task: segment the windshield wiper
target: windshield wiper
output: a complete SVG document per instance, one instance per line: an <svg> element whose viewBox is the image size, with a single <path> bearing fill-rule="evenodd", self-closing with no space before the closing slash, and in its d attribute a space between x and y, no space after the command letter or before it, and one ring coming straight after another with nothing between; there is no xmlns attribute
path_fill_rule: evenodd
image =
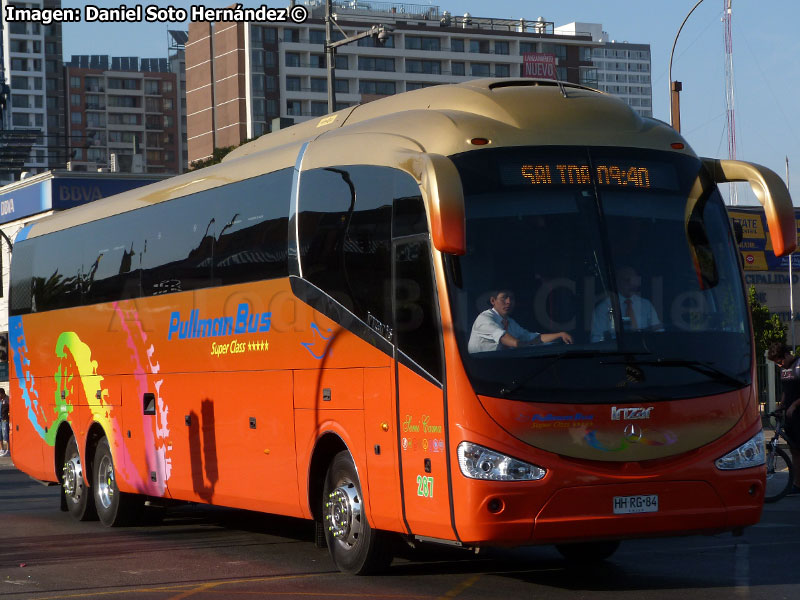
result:
<svg viewBox="0 0 800 600"><path fill-rule="evenodd" d="M623 364L639 366L682 366L703 374L711 376L716 382L725 383L737 389L745 386L746 383L717 367L713 363L691 359L658 358L656 359L630 361L601 361L601 364Z"/></svg>
<svg viewBox="0 0 800 600"><path fill-rule="evenodd" d="M563 358L591 358L601 356L617 356L642 355L647 353L641 352L634 353L615 351L579 350L570 351L566 350L553 356L541 367L519 380L513 380L506 386L501 387L499 393L501 397L506 397L522 388L530 381L543 372L547 370L557 362Z"/></svg>

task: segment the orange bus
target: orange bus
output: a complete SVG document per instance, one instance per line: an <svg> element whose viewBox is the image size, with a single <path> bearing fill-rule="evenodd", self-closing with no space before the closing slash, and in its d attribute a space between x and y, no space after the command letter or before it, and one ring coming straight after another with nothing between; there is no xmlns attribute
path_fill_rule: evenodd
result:
<svg viewBox="0 0 800 600"><path fill-rule="evenodd" d="M772 171L750 163L698 158L679 134L661 121L640 117L619 100L591 89L548 81L502 79L422 89L351 108L262 137L233 151L222 163L57 214L25 227L15 240L10 288L11 440L15 465L36 479L62 486L62 507L80 520L98 517L108 527L134 522L146 498L210 503L314 520L340 570L363 574L387 566L395 538L460 546L555 544L568 557L604 559L626 538L740 530L760 519L765 477L763 440L756 396L752 334L736 242L717 183L748 180L766 209L775 254L788 254L797 244L788 189Z"/></svg>

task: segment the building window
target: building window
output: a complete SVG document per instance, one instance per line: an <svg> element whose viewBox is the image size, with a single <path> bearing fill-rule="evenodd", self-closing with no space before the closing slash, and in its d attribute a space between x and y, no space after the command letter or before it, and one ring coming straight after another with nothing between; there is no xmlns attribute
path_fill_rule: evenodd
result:
<svg viewBox="0 0 800 600"><path fill-rule="evenodd" d="M145 108L147 112L161 112L161 98L145 98ZM113 96L108 96L108 102L110 106L121 106L116 102L120 98ZM129 104L126 106L134 106L133 104ZM130 98L130 100L134 100L134 98Z"/></svg>
<svg viewBox="0 0 800 600"><path fill-rule="evenodd" d="M326 68L327 64L327 60L325 54L312 54L310 57L310 62L309 66L312 68L318 68L322 69Z"/></svg>
<svg viewBox="0 0 800 600"><path fill-rule="evenodd" d="M465 40L456 38L451 40L451 52L465 52Z"/></svg>
<svg viewBox="0 0 800 600"><path fill-rule="evenodd" d="M86 113L86 123L88 127L106 127L106 117L105 113Z"/></svg>
<svg viewBox="0 0 800 600"><path fill-rule="evenodd" d="M395 65L394 58L368 57L358 56L358 70L367 71L395 72Z"/></svg>
<svg viewBox="0 0 800 600"><path fill-rule="evenodd" d="M11 103L12 107L17 108L30 108L29 101L29 96L25 95L17 94L13 94L11 97Z"/></svg>
<svg viewBox="0 0 800 600"><path fill-rule="evenodd" d="M495 54L504 55L509 55L509 42L505 41L495 41Z"/></svg>
<svg viewBox="0 0 800 600"><path fill-rule="evenodd" d="M264 66L264 50L253 50L251 54L251 67L258 70L263 70Z"/></svg>
<svg viewBox="0 0 800 600"><path fill-rule="evenodd" d="M451 71L452 75L459 76L465 76L465 63L461 62L451 62Z"/></svg>
<svg viewBox="0 0 800 600"><path fill-rule="evenodd" d="M324 45L326 41L326 35L324 30L311 29L309 33L309 42L312 44L319 44Z"/></svg>
<svg viewBox="0 0 800 600"><path fill-rule="evenodd" d="M350 89L349 80L345 79L341 79L337 78L335 81L335 89L336 93L349 93Z"/></svg>
<svg viewBox="0 0 800 600"><path fill-rule="evenodd" d="M144 88L145 94L152 95L159 95L159 81L155 80L144 80Z"/></svg>
<svg viewBox="0 0 800 600"><path fill-rule="evenodd" d="M536 42L519 42L520 50L520 55L527 53L532 53L536 52Z"/></svg>
<svg viewBox="0 0 800 600"><path fill-rule="evenodd" d="M301 91L301 81L300 77L296 76L286 76L286 91Z"/></svg>
<svg viewBox="0 0 800 600"><path fill-rule="evenodd" d="M430 37L408 36L405 37L405 49L414 49L430 51L441 51L441 40L437 37Z"/></svg>
<svg viewBox="0 0 800 600"><path fill-rule="evenodd" d="M359 39L357 42L357 45L363 47L376 47L395 48L394 35L387 35L385 40L380 44L377 43L375 36L371 36Z"/></svg>
<svg viewBox="0 0 800 600"><path fill-rule="evenodd" d="M349 70L348 55L336 55L335 60L335 70Z"/></svg>
<svg viewBox="0 0 800 600"><path fill-rule="evenodd" d="M287 100L287 114L291 116L301 116L301 102L298 100Z"/></svg>
<svg viewBox="0 0 800 600"><path fill-rule="evenodd" d="M311 103L311 116L321 116L327 114L328 110L327 109L327 102L313 101Z"/></svg>
<svg viewBox="0 0 800 600"><path fill-rule="evenodd" d="M82 124L82 113L80 112L71 112L71 123L74 124Z"/></svg>
<svg viewBox="0 0 800 600"><path fill-rule="evenodd" d="M252 78L252 91L254 94L263 95L264 91L264 75L254 75Z"/></svg>
<svg viewBox="0 0 800 600"><path fill-rule="evenodd" d="M495 64L495 77L510 77L510 65L506 64Z"/></svg>
<svg viewBox="0 0 800 600"><path fill-rule="evenodd" d="M15 126L19 126L28 127L30 124L29 117L29 113L24 113L16 112L12 114L12 124Z"/></svg>
<svg viewBox="0 0 800 600"><path fill-rule="evenodd" d="M406 72L412 73L441 74L441 61L429 60L407 59L405 60L406 67Z"/></svg>
<svg viewBox="0 0 800 600"><path fill-rule="evenodd" d="M265 77L266 90L269 91L275 91L277 86L276 83L276 77L271 75Z"/></svg>
<svg viewBox="0 0 800 600"><path fill-rule="evenodd" d="M470 40L470 53L490 53L490 45L488 40Z"/></svg>
<svg viewBox="0 0 800 600"><path fill-rule="evenodd" d="M490 68L489 64L481 63L471 63L471 75L478 77L488 77L490 74Z"/></svg>
<svg viewBox="0 0 800 600"><path fill-rule="evenodd" d="M391 95L396 93L396 86L394 81L377 81L361 80L359 83L359 93L363 94L384 95Z"/></svg>
<svg viewBox="0 0 800 600"><path fill-rule="evenodd" d="M81 86L81 78L76 76L71 76L70 79L70 87L75 89L79 89Z"/></svg>
<svg viewBox="0 0 800 600"><path fill-rule="evenodd" d="M253 116L257 119L265 119L265 101L262 97L262 99L253 99Z"/></svg>
<svg viewBox="0 0 800 600"><path fill-rule="evenodd" d="M15 71L28 71L27 64L27 59L19 58L11 58L11 69Z"/></svg>
<svg viewBox="0 0 800 600"><path fill-rule="evenodd" d="M566 45L560 44L542 43L542 53L554 54L558 58L562 60L566 60L567 56L567 49Z"/></svg>
<svg viewBox="0 0 800 600"><path fill-rule="evenodd" d="M277 100L273 99L266 99L266 110L267 116L278 116L278 107Z"/></svg>
<svg viewBox="0 0 800 600"><path fill-rule="evenodd" d="M172 93L174 88L173 83L172 81L163 81L162 84L162 93L167 94Z"/></svg>
<svg viewBox="0 0 800 600"><path fill-rule="evenodd" d="M310 89L313 92L327 92L327 80L320 78L311 78L310 83L311 84Z"/></svg>
<svg viewBox="0 0 800 600"><path fill-rule="evenodd" d="M299 29L293 29L285 28L284 31L284 42L295 43L299 43Z"/></svg>
<svg viewBox="0 0 800 600"><path fill-rule="evenodd" d="M81 95L79 94L71 94L70 97L70 102L71 106L80 106L81 104Z"/></svg>

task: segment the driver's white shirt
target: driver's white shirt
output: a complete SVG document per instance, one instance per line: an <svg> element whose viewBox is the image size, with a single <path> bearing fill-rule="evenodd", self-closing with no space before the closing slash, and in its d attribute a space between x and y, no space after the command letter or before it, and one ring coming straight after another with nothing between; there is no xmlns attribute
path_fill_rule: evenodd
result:
<svg viewBox="0 0 800 600"><path fill-rule="evenodd" d="M508 317L508 329L504 329L502 323L503 319L495 309L491 308L486 310L479 314L473 325L468 343L468 349L469 353L493 351L504 348L499 341L506 332L521 342L532 342L541 334L528 331L523 328L512 318Z"/></svg>

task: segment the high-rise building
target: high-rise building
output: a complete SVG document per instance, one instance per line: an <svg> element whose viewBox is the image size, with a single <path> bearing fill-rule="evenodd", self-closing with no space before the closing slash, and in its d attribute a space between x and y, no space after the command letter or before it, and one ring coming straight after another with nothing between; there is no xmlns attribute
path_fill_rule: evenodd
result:
<svg viewBox="0 0 800 600"><path fill-rule="evenodd" d="M180 111L179 124L179 135L178 139L180 160L179 167L179 172L184 172L188 165L188 151L186 142L187 134L186 76L186 68L185 45L188 40L188 31L169 30L169 70L177 75L177 95Z"/></svg>
<svg viewBox="0 0 800 600"><path fill-rule="evenodd" d="M592 49L592 60L597 69L597 89L618 96L642 116L652 117L651 53L649 44L621 42L609 39L609 35L603 31L601 24L573 22L567 25L554 28L557 33L577 35L579 32L590 35L594 41L602 43Z"/></svg>
<svg viewBox="0 0 800 600"><path fill-rule="evenodd" d="M381 24L387 28L382 41L371 35L337 49L335 63L336 110L379 97L439 84L484 77L547 77L598 88L600 83L594 53L607 47L605 40L595 38L592 27L557 28L540 16L537 20L486 18L452 15L437 6L363 1L333 0L335 16L334 40L355 36ZM328 99L325 45L324 0L306 0L311 17L304 23L191 23L186 48L188 162L211 158L214 149L236 145L270 131L274 119L289 119L295 122L327 114ZM646 74L649 82L649 57Z"/></svg>
<svg viewBox="0 0 800 600"><path fill-rule="evenodd" d="M68 104L68 132L72 143L70 165L72 169L95 170L99 168L138 173L179 173L181 164L180 121L180 107L178 91L178 76L170 71L167 58L155 59L140 59L136 57L93 56L74 56L65 67Z"/></svg>
<svg viewBox="0 0 800 600"><path fill-rule="evenodd" d="M64 88L62 62L62 23L46 25L34 22L6 20L6 8L9 4L29 8L61 8L61 0L31 0L23 4L2 0L2 16L3 74L5 81L10 88L10 98L3 118L0 157L0 183L17 179L22 171L39 172L53 168L62 168L66 165L68 144L65 135L64 106Z"/></svg>

